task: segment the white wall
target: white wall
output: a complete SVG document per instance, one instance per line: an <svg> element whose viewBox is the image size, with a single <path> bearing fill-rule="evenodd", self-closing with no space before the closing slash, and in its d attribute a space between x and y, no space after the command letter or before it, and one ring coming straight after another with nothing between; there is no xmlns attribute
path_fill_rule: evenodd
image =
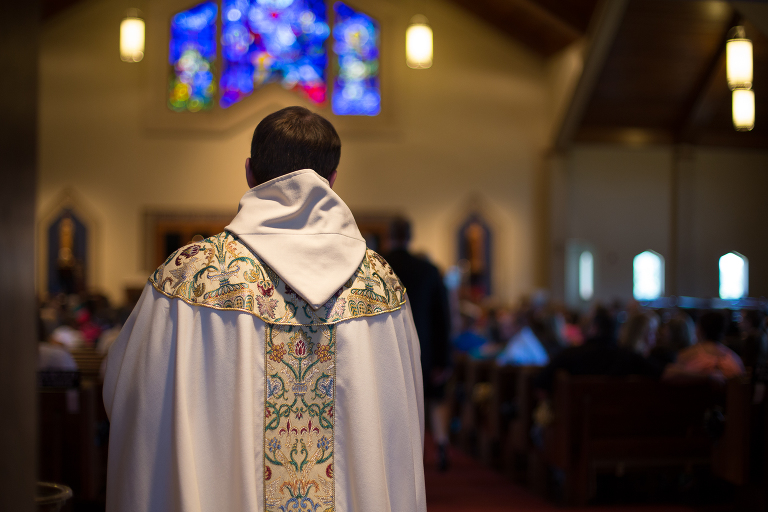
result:
<svg viewBox="0 0 768 512"><path fill-rule="evenodd" d="M443 268L455 262L455 231L471 203L479 201L496 231L495 284L502 299L511 300L533 288L533 180L550 128L548 71L544 61L453 5L433 0L425 8L435 34L435 64L430 70L409 70L401 58L388 70L392 82L383 107L392 109L393 129L383 135L345 130L337 191L355 212L399 211L414 218L415 249L425 251ZM143 212L147 209L200 209L234 211L240 197L246 190L242 168L257 119L222 134L191 134L181 131L149 131L143 125L149 57L139 64L125 64L118 58L118 28L121 17L134 4L125 0L89 0L47 23L43 30L40 63L40 177L38 187L38 217L49 211L66 188L75 192L93 213L99 226L93 286L119 301L125 286L141 284L149 273L143 266ZM403 54L405 28L413 13L410 1L388 4L392 14L382 34L385 55ZM282 102L302 104L298 95L280 91ZM375 0L361 0L355 5L364 9ZM147 47L147 53L163 50Z"/></svg>
<svg viewBox="0 0 768 512"><path fill-rule="evenodd" d="M597 300L628 299L632 294L632 260L636 254L650 248L665 257L667 270L666 289L668 294L703 297L718 297L718 258L732 249L746 256L750 263L750 297L768 296L768 239L760 232L768 212L765 192L768 188L768 152L706 148L685 148L681 153L670 147L625 148L600 145L578 145L553 170L560 190L556 197L563 203L554 208L563 227L552 239L553 261L561 265L566 242L575 239L593 245L596 251L596 296ZM673 173L679 173L677 234L673 229ZM677 247L677 280L672 283L673 245ZM560 274L554 288L562 291L564 276Z"/></svg>

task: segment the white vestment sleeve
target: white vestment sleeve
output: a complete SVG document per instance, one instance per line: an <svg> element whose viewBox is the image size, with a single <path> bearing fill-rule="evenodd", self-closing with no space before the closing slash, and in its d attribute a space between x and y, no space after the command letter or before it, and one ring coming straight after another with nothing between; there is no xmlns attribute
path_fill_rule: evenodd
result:
<svg viewBox="0 0 768 512"><path fill-rule="evenodd" d="M261 511L263 507L263 464L262 460L264 375L264 324L258 318L246 313L191 306L178 299L169 299L147 284L140 300L109 353L104 385L104 402L111 421L108 467L107 508L108 512L166 512Z"/></svg>
<svg viewBox="0 0 768 512"><path fill-rule="evenodd" d="M334 435L335 443L336 510L342 512L426 512L423 465L424 408L419 344L409 306L392 313L352 320L338 324L337 343L337 393Z"/></svg>

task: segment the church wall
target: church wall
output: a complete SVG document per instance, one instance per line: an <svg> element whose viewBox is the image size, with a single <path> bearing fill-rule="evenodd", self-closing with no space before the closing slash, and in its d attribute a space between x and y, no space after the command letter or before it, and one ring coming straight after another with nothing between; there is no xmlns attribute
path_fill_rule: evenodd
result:
<svg viewBox="0 0 768 512"><path fill-rule="evenodd" d="M566 169L568 185L566 212L566 240L577 240L594 246L595 268L595 298L602 300L632 296L632 260L637 253L650 249L669 259L669 236L671 151L665 148L628 149L611 146L581 146L574 149L568 159Z"/></svg>
<svg viewBox="0 0 768 512"><path fill-rule="evenodd" d="M753 297L768 297L768 238L764 233L765 220L768 216L768 202L765 195L768 190L768 152L702 149L696 152L694 159L695 174L690 185L694 200L691 206L695 220L689 238L692 248L688 294L705 297L718 296L719 291L718 263L720 256L733 250L745 256L749 263L749 295Z"/></svg>
<svg viewBox="0 0 768 512"><path fill-rule="evenodd" d="M737 251L749 259L749 295L753 297L768 296L768 241L760 232L761 221L768 215L764 192L768 186L768 152L715 148L685 148L677 152L671 147L624 148L599 145L579 145L566 156L562 172L565 192L559 196L564 203L559 209L564 228L552 245L555 251L563 251L568 240L578 240L595 248L596 298L603 301L632 298L632 260L635 255L647 249L654 250L664 256L667 271L665 287L668 294L702 297L718 297L718 258L729 251ZM678 173L679 198L676 230L671 229L674 219L672 207L673 173ZM672 274L672 243L676 244L678 255L677 278ZM563 283L555 283L555 288L563 288Z"/></svg>
<svg viewBox="0 0 768 512"><path fill-rule="evenodd" d="M452 5L437 1L429 2L426 13L435 32L435 64L430 70L409 70L404 63L404 31L412 14L412 3L359 0L355 7L386 10L388 18L383 28L383 52L393 57L383 105L392 114L386 131L355 130L353 124L340 131L344 145L336 190L356 214L403 213L414 219L414 249L425 252L444 269L456 261L456 229L472 209L480 210L494 230L494 287L500 298L511 300L533 289L533 181L550 128L547 113L547 69L543 62L506 37ZM38 185L38 220L44 218L67 191L93 216L95 240L92 288L106 292L112 300L122 301L125 286L142 286L150 269L145 268L143 215L146 210L198 209L235 212L239 198L246 190L242 164L248 153L252 129L266 111L264 105L255 107L249 120L221 133L193 133L183 130L148 130L145 101L150 53L165 50L147 46L145 61L134 65L121 62L118 55L118 26L130 3L123 0L87 0L47 23L43 29L40 63L40 177ZM298 95L273 85L271 95L279 97L277 108L293 104L306 104Z"/></svg>

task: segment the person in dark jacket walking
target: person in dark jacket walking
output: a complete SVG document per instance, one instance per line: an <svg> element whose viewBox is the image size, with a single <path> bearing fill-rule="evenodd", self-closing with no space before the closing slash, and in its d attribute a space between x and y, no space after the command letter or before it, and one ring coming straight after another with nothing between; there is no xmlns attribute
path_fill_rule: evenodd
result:
<svg viewBox="0 0 768 512"><path fill-rule="evenodd" d="M386 258L406 289L409 299L421 349L421 362L424 385L424 397L430 417L431 431L438 448L438 465L441 470L447 469L448 464L447 405L445 401L445 385L450 373L450 316L447 293L440 273L436 266L423 257L412 254L408 249L411 238L411 223L403 218L397 218L392 223L390 230L390 253Z"/></svg>

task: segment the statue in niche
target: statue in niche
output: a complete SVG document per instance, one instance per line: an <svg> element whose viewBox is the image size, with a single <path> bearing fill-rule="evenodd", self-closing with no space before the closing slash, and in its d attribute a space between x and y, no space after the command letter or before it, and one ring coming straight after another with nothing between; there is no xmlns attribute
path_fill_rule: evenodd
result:
<svg viewBox="0 0 768 512"><path fill-rule="evenodd" d="M66 294L76 294L82 292L86 287L85 277L87 273L86 263L87 249L87 228L77 217L71 209L65 209L48 228L48 291L49 295Z"/></svg>
<svg viewBox="0 0 768 512"><path fill-rule="evenodd" d="M479 300L491 294L491 232L489 227L478 214L472 214L459 229L459 250L460 268L465 277L462 283L461 296L473 300Z"/></svg>

